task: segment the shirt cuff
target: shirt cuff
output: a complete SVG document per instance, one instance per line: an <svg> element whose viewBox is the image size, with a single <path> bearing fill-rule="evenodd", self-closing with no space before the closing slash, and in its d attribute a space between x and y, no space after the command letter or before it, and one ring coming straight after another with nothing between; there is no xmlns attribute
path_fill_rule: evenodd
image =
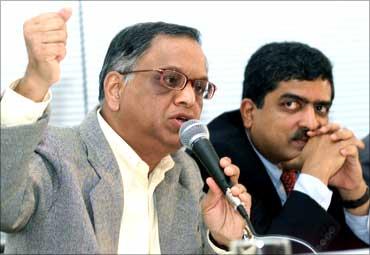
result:
<svg viewBox="0 0 370 255"><path fill-rule="evenodd" d="M360 216L354 215L349 212L345 209L344 208L345 220L347 224L350 228L356 235L359 238L366 243L369 244L370 240L369 233L369 217L370 213L367 215Z"/></svg>
<svg viewBox="0 0 370 255"><path fill-rule="evenodd" d="M42 102L35 102L15 92L14 89L19 83L21 79L18 79L5 89L1 101L1 127L10 127L14 126L31 124L36 122L44 113L47 107L50 104L52 97L50 89L45 96Z"/></svg>
<svg viewBox="0 0 370 255"><path fill-rule="evenodd" d="M207 232L207 240L213 250L218 254L229 254L231 253L218 247L210 240L210 233L208 229Z"/></svg>
<svg viewBox="0 0 370 255"><path fill-rule="evenodd" d="M323 209L327 211L331 202L332 192L322 181L315 177L311 175L303 173L300 173L300 174L294 187L294 190L299 191L309 196L310 197L320 205Z"/></svg>

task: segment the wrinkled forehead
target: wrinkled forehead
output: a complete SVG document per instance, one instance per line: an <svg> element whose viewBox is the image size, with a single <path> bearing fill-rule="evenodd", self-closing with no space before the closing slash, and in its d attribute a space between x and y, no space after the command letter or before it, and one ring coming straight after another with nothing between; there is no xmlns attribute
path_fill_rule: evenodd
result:
<svg viewBox="0 0 370 255"><path fill-rule="evenodd" d="M207 59L199 43L195 40L189 37L185 36L161 35L157 35L152 41L150 46L142 56L137 60L136 68L163 68L171 66L176 67L183 72L188 75L203 76L207 75L208 70Z"/></svg>

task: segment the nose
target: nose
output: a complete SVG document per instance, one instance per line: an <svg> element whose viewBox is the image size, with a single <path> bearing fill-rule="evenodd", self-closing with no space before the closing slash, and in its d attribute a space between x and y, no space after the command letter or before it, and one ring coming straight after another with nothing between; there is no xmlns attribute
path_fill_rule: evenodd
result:
<svg viewBox="0 0 370 255"><path fill-rule="evenodd" d="M314 130L318 129L321 125L317 115L313 106L307 106L304 112L303 111L303 116L301 120L300 125L301 127L306 128L310 130Z"/></svg>
<svg viewBox="0 0 370 255"><path fill-rule="evenodd" d="M194 90L192 86L191 81L188 81L184 89L177 91L175 100L175 104L179 105L183 105L186 107L190 107L194 105L196 101L196 96Z"/></svg>

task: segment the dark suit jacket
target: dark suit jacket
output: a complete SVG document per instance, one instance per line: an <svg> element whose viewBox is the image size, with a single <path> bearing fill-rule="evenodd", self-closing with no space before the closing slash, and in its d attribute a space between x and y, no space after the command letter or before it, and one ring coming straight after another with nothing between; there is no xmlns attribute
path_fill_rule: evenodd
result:
<svg viewBox="0 0 370 255"><path fill-rule="evenodd" d="M264 166L251 146L247 138L239 110L224 113L212 121L208 126L210 133L210 139L220 157L227 156L231 158L234 164L238 165L241 171L239 182L245 185L252 198L251 220L257 233L262 235L269 234L277 234L288 235L300 238L307 241L313 245L316 250L340 250L364 247L368 247L366 244L356 237L346 224L339 194L336 189L332 189L333 194L331 203L327 213L323 208L307 195L297 191L293 191L288 198L283 208L279 197L274 187ZM202 177L205 178L208 176L202 166Z"/></svg>

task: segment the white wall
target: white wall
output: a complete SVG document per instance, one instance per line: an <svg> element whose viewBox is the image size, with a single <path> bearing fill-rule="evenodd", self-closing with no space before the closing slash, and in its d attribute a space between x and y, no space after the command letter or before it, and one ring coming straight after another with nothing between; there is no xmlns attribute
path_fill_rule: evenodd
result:
<svg viewBox="0 0 370 255"><path fill-rule="evenodd" d="M202 119L207 122L224 111L238 108L240 101L244 68L251 54L265 43L276 41L300 41L320 49L330 58L334 65L334 74L336 90L336 96L331 114L332 120L341 123L353 130L358 137L362 137L369 133L369 1L356 2L352 1L325 2L319 1L254 2L250 1L179 1L141 1L133 2L83 1L82 6L87 66L88 108L90 109L97 103L98 87L98 75L108 46L113 36L126 26L139 22L160 20L197 27L203 34L203 46L210 64L210 78L218 87L217 95L210 101L205 103ZM83 117L82 76L78 2L44 2L19 2L1 2L1 89L15 79L22 76L26 66L27 58L23 40L22 27L24 20L44 11L56 11L63 6L72 6L74 14L68 24L69 38L67 49L68 54L62 65L63 76L60 84L53 89L57 101L53 106L53 123L63 125L78 124Z"/></svg>

